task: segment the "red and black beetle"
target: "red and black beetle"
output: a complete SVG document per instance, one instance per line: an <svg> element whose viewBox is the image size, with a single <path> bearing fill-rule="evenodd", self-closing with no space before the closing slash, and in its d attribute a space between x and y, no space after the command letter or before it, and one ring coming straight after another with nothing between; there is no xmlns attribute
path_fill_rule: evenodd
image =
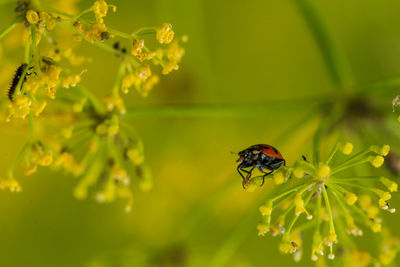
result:
<svg viewBox="0 0 400 267"><path fill-rule="evenodd" d="M264 173L262 182L261 187L264 183L264 179L265 177L281 167L283 165L285 165L285 161L280 152L272 146L264 144L257 144L259 145L254 145L238 153L239 157L240 158L236 161L240 163L237 168L237 169L243 180L242 186L245 187L251 177L253 169L257 167L260 172ZM245 178L242 173L242 172L248 173ZM251 168L250 170L246 170L246 168Z"/></svg>

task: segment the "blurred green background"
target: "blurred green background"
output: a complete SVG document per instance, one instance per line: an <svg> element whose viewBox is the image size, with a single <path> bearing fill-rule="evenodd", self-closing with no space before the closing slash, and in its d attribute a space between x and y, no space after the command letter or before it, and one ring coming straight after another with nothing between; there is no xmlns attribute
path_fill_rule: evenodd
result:
<svg viewBox="0 0 400 267"><path fill-rule="evenodd" d="M278 148L290 163L303 154L309 154L313 124L285 139L278 137L296 121L310 111L311 105L301 104L303 99L321 95L336 89L313 33L293 0L267 1L152 0L142 1L112 1L118 8L117 12L106 17L105 24L128 33L143 26L171 23L177 35L187 34L190 40L185 46L186 54L178 71L164 77L148 98L142 98L133 91L127 96L126 105L130 107L150 107L177 104L182 105L205 104L264 104L276 106L277 110L258 116L221 117L217 116L191 117L151 116L135 117L130 121L144 140L147 163L151 166L155 181L154 189L150 193L135 192L135 203L131 213L125 214L123 201L102 205L92 200L80 201L73 198L72 191L77 182L74 178L47 170L42 170L30 177L20 177L23 193L0 192L0 266L79 266L91 267L122 266L251 266L310 266L307 250L302 263L294 263L291 256L280 255L278 251L279 238L257 237L256 226L259 219L258 203L272 188L270 180L256 193L245 192L241 186L241 179L236 171L236 155L231 154L256 143L268 143ZM377 1L373 0L333 1L312 1L331 39L347 60L354 78L347 86L365 85L392 77L400 74L400 2L396 0ZM100 97L111 90L119 62L115 57L85 43L80 51L94 60L84 66L89 69L82 82ZM3 174L24 142L24 133L6 131L1 125L0 152L0 169ZM0 13L0 29L13 19L13 5L3 4ZM400 216L396 214L389 219L392 226L400 223ZM91 5L92 1L80 1L79 6L83 9ZM16 63L23 60L23 51L20 58L16 58ZM389 101L387 109L392 109Z"/></svg>

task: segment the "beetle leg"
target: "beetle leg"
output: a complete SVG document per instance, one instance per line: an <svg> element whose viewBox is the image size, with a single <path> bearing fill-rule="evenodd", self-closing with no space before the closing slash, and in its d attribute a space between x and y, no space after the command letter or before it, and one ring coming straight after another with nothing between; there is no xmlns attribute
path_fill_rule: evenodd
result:
<svg viewBox="0 0 400 267"><path fill-rule="evenodd" d="M274 170L269 170L269 172L265 172L263 168L263 167L260 166L259 168L260 172L264 173L263 177L262 178L262 182L260 186L262 186L264 183L265 177L272 173L273 171Z"/></svg>
<svg viewBox="0 0 400 267"><path fill-rule="evenodd" d="M237 167L238 174L239 173L240 174L243 180L242 184L244 189L245 189L245 186L244 186L246 178L245 178L241 172L241 171L248 172L244 170L243 170L240 165Z"/></svg>

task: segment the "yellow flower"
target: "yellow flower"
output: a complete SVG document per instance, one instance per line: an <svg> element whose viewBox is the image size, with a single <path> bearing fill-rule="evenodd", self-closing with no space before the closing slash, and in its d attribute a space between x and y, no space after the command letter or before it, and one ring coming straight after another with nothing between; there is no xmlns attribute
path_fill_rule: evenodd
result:
<svg viewBox="0 0 400 267"><path fill-rule="evenodd" d="M265 224L260 223L260 224L257 225L258 235L259 236L263 236L267 233L269 232L269 226Z"/></svg>
<svg viewBox="0 0 400 267"><path fill-rule="evenodd" d="M281 184L285 182L285 178L282 172L278 171L280 172L276 172L273 176L273 180L275 183L276 184Z"/></svg>
<svg viewBox="0 0 400 267"><path fill-rule="evenodd" d="M75 21L73 24L73 26L79 31L77 32L84 33L85 29L84 24L79 21Z"/></svg>
<svg viewBox="0 0 400 267"><path fill-rule="evenodd" d="M133 74L129 74L123 77L122 82L121 88L122 92L126 94L129 92L129 88L134 84L135 80L135 76Z"/></svg>
<svg viewBox="0 0 400 267"><path fill-rule="evenodd" d="M108 111L112 111L114 108L115 107L119 110L121 114L124 114L126 111L126 109L122 98L120 97L109 96L104 98L104 103L105 101L106 105Z"/></svg>
<svg viewBox="0 0 400 267"><path fill-rule="evenodd" d="M9 114L6 120L8 123L12 117L17 118L25 119L28 114L30 113L31 109L31 101L27 96L23 95L18 95L14 97L14 101L13 102L8 104Z"/></svg>
<svg viewBox="0 0 400 267"><path fill-rule="evenodd" d="M301 196L301 193L297 193L294 200L295 206L295 215L300 217L301 213L306 213L307 217L308 220L312 219L312 215L309 214L304 205L305 204L304 201Z"/></svg>
<svg viewBox="0 0 400 267"><path fill-rule="evenodd" d="M179 64L185 52L185 50L181 47L180 47L178 42L174 41L169 47L167 51L167 54L168 62L164 67L162 71L162 74L166 75L167 74L174 70L178 70L179 66L178 64Z"/></svg>
<svg viewBox="0 0 400 267"><path fill-rule="evenodd" d="M381 167L384 162L384 158L381 156L379 155L374 157L372 156L367 159L370 161L371 165L375 167L376 168L377 168Z"/></svg>
<svg viewBox="0 0 400 267"><path fill-rule="evenodd" d="M77 74L73 75L70 75L64 78L63 83L62 81L62 86L65 88L75 87L81 80L81 75Z"/></svg>
<svg viewBox="0 0 400 267"><path fill-rule="evenodd" d="M153 75L143 84L142 89L144 89L140 92L144 98L145 97L148 96L148 92L152 90L152 89L159 81L159 77L157 75Z"/></svg>
<svg viewBox="0 0 400 267"><path fill-rule="evenodd" d="M80 164L77 163L74 158L73 155L67 152L63 152L57 159L54 165L56 166L60 166L65 169L65 170L74 174L74 175L78 175L80 173L81 169L81 168Z"/></svg>
<svg viewBox="0 0 400 267"><path fill-rule="evenodd" d="M384 177L381 177L380 180L388 189L391 192L397 192L398 188L398 184Z"/></svg>
<svg viewBox="0 0 400 267"><path fill-rule="evenodd" d="M39 13L40 15L41 24L46 27L46 29L50 31L54 29L56 25L57 22L55 18L54 18L49 14L46 12L42 11Z"/></svg>
<svg viewBox="0 0 400 267"><path fill-rule="evenodd" d="M92 43L95 42L103 41L104 39L104 33L107 33L107 28L105 24L101 22L97 22L93 24L92 24L89 30L86 31L84 35L86 40Z"/></svg>
<svg viewBox="0 0 400 267"><path fill-rule="evenodd" d="M174 36L174 32L172 29L172 25L168 24L169 23L164 23L161 27L157 29L156 38L161 44L167 44L171 42Z"/></svg>
<svg viewBox="0 0 400 267"><path fill-rule="evenodd" d="M132 161L133 164L138 165L142 163L143 163L144 160L143 151L139 151L141 150L137 148L135 149L128 149L127 154L128 158Z"/></svg>
<svg viewBox="0 0 400 267"><path fill-rule="evenodd" d="M14 179L0 179L0 189L3 190L8 188L11 192L19 192L21 191L21 187L19 183Z"/></svg>
<svg viewBox="0 0 400 267"><path fill-rule="evenodd" d="M108 7L107 3L103 0L99 0L94 3L92 7L94 13L97 21L99 22L103 22L103 17L105 17L107 15Z"/></svg>
<svg viewBox="0 0 400 267"><path fill-rule="evenodd" d="M303 178L304 176L304 170L300 167L295 167L293 171L293 175L297 178Z"/></svg>
<svg viewBox="0 0 400 267"><path fill-rule="evenodd" d="M144 81L148 79L151 75L152 74L151 71L150 67L147 63L147 65L143 65L139 67L136 71L136 75L140 80Z"/></svg>
<svg viewBox="0 0 400 267"><path fill-rule="evenodd" d="M317 177L320 178L324 179L328 177L330 173L330 167L327 165L323 163L320 163L320 164L317 170Z"/></svg>
<svg viewBox="0 0 400 267"><path fill-rule="evenodd" d="M264 216L268 216L272 214L272 202L270 201L265 205L261 205L259 209L263 217Z"/></svg>
<svg viewBox="0 0 400 267"><path fill-rule="evenodd" d="M357 197L354 193L348 192L345 193L345 198L348 205L352 205L357 201Z"/></svg>
<svg viewBox="0 0 400 267"><path fill-rule="evenodd" d="M26 18L29 23L32 24L37 24L39 21L39 17L38 13L32 10L28 10L26 14Z"/></svg>
<svg viewBox="0 0 400 267"><path fill-rule="evenodd" d="M144 41L143 39L139 40L135 39L133 41L133 46L131 50L131 54L134 56L138 57L139 60L142 61L146 59L147 58L147 54L142 51L142 50L144 46Z"/></svg>
<svg viewBox="0 0 400 267"><path fill-rule="evenodd" d="M354 147L352 143L348 142L346 143L344 143L346 144L342 146L341 149L343 153L343 154L348 155L352 153L353 149L353 147Z"/></svg>

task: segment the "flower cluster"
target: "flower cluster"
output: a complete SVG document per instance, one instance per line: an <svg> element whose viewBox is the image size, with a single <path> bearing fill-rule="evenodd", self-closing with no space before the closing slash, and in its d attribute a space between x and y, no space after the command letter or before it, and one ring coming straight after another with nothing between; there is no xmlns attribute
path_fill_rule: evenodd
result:
<svg viewBox="0 0 400 267"><path fill-rule="evenodd" d="M385 177L375 176L343 175L356 166L367 163L376 168L381 167L384 162L384 157L388 154L390 149L388 145L380 146L373 146L351 156L353 148L351 143L342 144L338 143L329 155L326 161L310 163L304 158L296 162L293 166L283 167L273 175L273 179L276 184L282 184L290 180L290 184L298 184L269 199L260 209L264 221L257 226L260 236L269 233L273 236L282 235L282 239L279 250L283 253L291 253L295 255L295 259L300 259L303 248L302 244L303 232L310 228L314 228L313 235L311 258L314 262L328 251L328 259L335 259L335 245L341 242L350 242L348 238L339 238L344 233L355 236L363 235L362 225L368 228L375 233L383 231L380 211L395 212L395 208L390 206L389 201L393 192L397 192L398 186L395 182ZM254 177L251 181L252 188L256 186L261 182L261 177ZM337 151L343 152L342 161L337 160ZM382 251L381 262L388 260L388 256ZM394 251L389 249L391 254Z"/></svg>
<svg viewBox="0 0 400 267"><path fill-rule="evenodd" d="M184 52L180 44L186 41L188 37L174 38L175 34L170 24L165 23L159 27L144 27L132 33L126 33L113 29L105 24L105 18L111 9L115 13L117 8L103 0L97 0L93 5L77 14L69 14L50 7L46 8L40 1L18 1L15 11L17 17L16 21L24 25L25 62L17 70L8 93L8 99L2 102L2 107L8 109L8 115L0 118L11 124L28 122L30 137L9 169L6 179L0 179L0 189L8 188L12 191L20 191L20 185L13 177L18 166L23 165L25 175L32 175L41 167L50 167L56 170L62 170L80 179L74 193L80 199L88 197L91 188L95 189L95 199L100 202L108 202L118 198L128 199L127 210L129 210L133 201L131 189L134 177L138 187L145 191L152 187L151 171L144 161L143 144L131 125L124 120L126 109L121 93L127 94L133 86L141 96L147 96L160 79L158 73L167 74L178 68ZM117 56L120 61L120 66L114 85L108 94L100 99L81 84L84 72L90 71L82 67L77 73L74 68L79 67L90 59L76 53L76 49L84 39L88 42ZM147 39L152 39L153 48L147 47ZM67 11L73 11L77 8L68 6ZM6 33L14 29L12 24ZM1 34L2 39L7 34Z"/></svg>

